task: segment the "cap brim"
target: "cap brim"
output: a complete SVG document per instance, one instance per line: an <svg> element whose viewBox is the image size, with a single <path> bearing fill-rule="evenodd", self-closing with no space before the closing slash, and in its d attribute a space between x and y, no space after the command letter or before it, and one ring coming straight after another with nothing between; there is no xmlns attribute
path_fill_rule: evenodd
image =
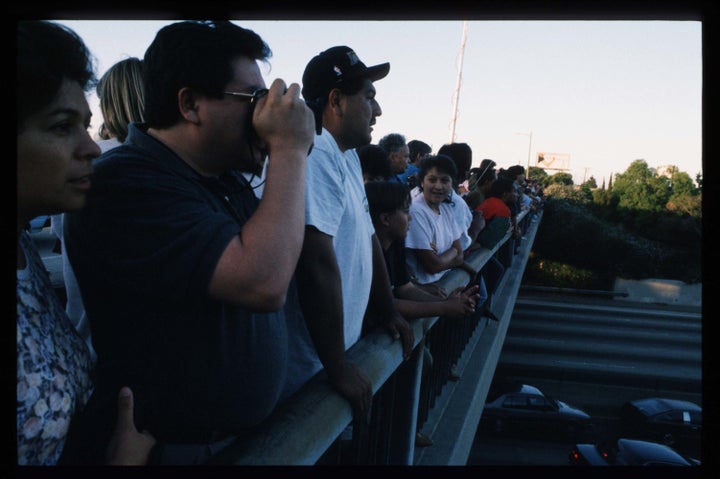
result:
<svg viewBox="0 0 720 479"><path fill-rule="evenodd" d="M374 82L383 78L387 76L389 72L390 68L390 62L381 64L370 67L368 67L366 72L366 76Z"/></svg>

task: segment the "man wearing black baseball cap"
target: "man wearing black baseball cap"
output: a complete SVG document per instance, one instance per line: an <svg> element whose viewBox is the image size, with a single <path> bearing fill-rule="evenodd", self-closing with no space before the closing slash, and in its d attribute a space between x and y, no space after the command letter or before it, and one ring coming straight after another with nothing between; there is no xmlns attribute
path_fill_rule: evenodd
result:
<svg viewBox="0 0 720 479"><path fill-rule="evenodd" d="M334 88L346 95L353 95L361 89L367 80L373 82L384 78L389 72L390 64L386 62L372 67L367 67L350 47L344 46L336 46L322 52L310 60L305 69L302 81L303 85L302 94L307 103L313 110L316 116L316 133L320 136L323 125L323 112L328 100L329 94ZM375 116L380 116L382 112L378 104ZM370 142L369 136L367 142L357 146L362 146ZM353 146L348 148L357 148Z"/></svg>
<svg viewBox="0 0 720 479"><path fill-rule="evenodd" d="M367 78L374 82L383 78L389 73L390 66L388 62L369 67L364 64L350 47L344 46L335 46L315 56L308 64L303 75L303 84L302 95L307 100L314 100L325 96L329 91L342 83L355 79Z"/></svg>
<svg viewBox="0 0 720 479"><path fill-rule="evenodd" d="M348 399L356 412L366 411L372 398L372 385L365 372L346 360L345 351L360 339L366 308L389 330L395 339L401 339L404 357L409 358L413 343L412 329L396 309L381 247L375 234L368 208L360 162L355 149L371 143L372 126L382 111L375 97L376 92L373 82L384 78L391 68L388 63L367 67L352 49L346 46L336 46L322 52L310 60L303 75L302 95L314 111L320 127L307 163L305 209L306 226L303 247L297 270L297 298L289 297L288 302L295 305L295 314L288 315L290 344L289 367L284 395L288 397L324 366L330 383Z"/></svg>

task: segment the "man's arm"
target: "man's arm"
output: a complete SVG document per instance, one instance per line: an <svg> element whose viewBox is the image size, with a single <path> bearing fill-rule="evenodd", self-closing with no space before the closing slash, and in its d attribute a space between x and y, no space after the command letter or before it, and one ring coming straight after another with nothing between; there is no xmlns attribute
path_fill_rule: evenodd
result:
<svg viewBox="0 0 720 479"><path fill-rule="evenodd" d="M235 303L256 311L273 311L279 309L285 302L288 286L294 273L303 242L305 209L304 204L306 162L309 148L313 141L314 120L312 112L299 97L300 88L298 84L292 84L285 88L285 83L278 79L274 81L267 96L260 100L254 115L254 127L267 146L269 155L266 181L262 199L257 210L243 226L241 233L230 241L217 264L209 286L209 294L218 299Z"/></svg>
<svg viewBox="0 0 720 479"><path fill-rule="evenodd" d="M468 233L473 243L475 243L480 232L485 228L486 224L485 220L481 212L473 211L473 219L468 229Z"/></svg>
<svg viewBox="0 0 720 479"><path fill-rule="evenodd" d="M413 249L418 260L425 270L432 274L446 271L453 268L462 268L467 270L463 252L459 237L452 244L449 249L441 253L433 250Z"/></svg>
<svg viewBox="0 0 720 479"><path fill-rule="evenodd" d="M410 358L414 343L414 335L410 326L397 309L395 304L390 280L381 245L376 235L372 234L373 267L372 284L370 294L370 300L368 305L387 328L394 339L401 339L404 359Z"/></svg>
<svg viewBox="0 0 720 479"><path fill-rule="evenodd" d="M477 284L466 291L464 287L458 288L447 298L441 299L416 286L412 281L395 289L395 301L397 309L404 318L411 319L438 316L452 318L461 318L470 313L474 312L478 296L478 288Z"/></svg>
<svg viewBox="0 0 720 479"><path fill-rule="evenodd" d="M454 267L459 266L458 251L452 247L441 253L435 252L434 250L424 249L418 249L410 248L416 256L419 262L427 272L433 274L445 271Z"/></svg>
<svg viewBox="0 0 720 479"><path fill-rule="evenodd" d="M372 384L366 374L355 365L346 361L344 338L344 320L341 278L333 244L333 238L312 226L306 226L303 246L296 273L298 291L300 302L307 327L321 361L333 386L350 401L355 410L361 412L366 411L372 397Z"/></svg>
<svg viewBox="0 0 720 479"><path fill-rule="evenodd" d="M459 239L454 241L452 246L458 253L453 267L462 269L470 275L470 282L474 282L476 277L478 273L471 265L464 260L464 256L461 244Z"/></svg>

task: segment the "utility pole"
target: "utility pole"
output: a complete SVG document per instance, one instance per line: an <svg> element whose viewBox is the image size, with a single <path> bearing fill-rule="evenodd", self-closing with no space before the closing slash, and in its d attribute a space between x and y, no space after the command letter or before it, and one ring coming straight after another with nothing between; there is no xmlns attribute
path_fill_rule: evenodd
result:
<svg viewBox="0 0 720 479"><path fill-rule="evenodd" d="M532 137L533 134L532 131L529 133L515 133L519 135L529 136L529 143L527 161L526 176L529 176L530 158L531 155Z"/></svg>
<svg viewBox="0 0 720 479"><path fill-rule="evenodd" d="M466 41L467 25L467 21L463 21L463 26L461 44L458 61L458 72L456 86L454 94L453 111L451 125L450 143L454 143L455 137L455 130L459 100L460 89L462 81L462 71L464 52Z"/></svg>
<svg viewBox="0 0 720 479"><path fill-rule="evenodd" d="M531 154L532 138L532 132L531 130L529 137L529 144L527 162L526 175L529 175L530 159Z"/></svg>

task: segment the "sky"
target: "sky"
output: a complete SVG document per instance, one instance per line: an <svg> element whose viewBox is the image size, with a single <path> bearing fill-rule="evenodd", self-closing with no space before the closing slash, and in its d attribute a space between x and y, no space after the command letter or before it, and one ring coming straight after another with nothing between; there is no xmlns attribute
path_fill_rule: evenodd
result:
<svg viewBox="0 0 720 479"><path fill-rule="evenodd" d="M435 153L445 142L467 142L473 150L473 167L488 157L504 168L517 164L535 166L538 153L566 155L576 185L593 176L599 185L613 174L624 172L634 160L643 159L653 169L673 164L693 178L702 171L702 22L690 20L477 20L473 21L451 20L359 21L337 20L311 21L300 20L252 21L237 19L235 23L255 31L267 42L273 52L269 67L259 65L268 86L277 77L289 83L300 83L305 65L316 54L334 45L349 45L367 66L390 62L390 75L376 82L377 98L383 112L373 130L373 144L389 133L402 133L408 141L416 138L431 145ZM58 20L73 29L83 38L96 58L98 77L117 61L134 55L141 58L158 30L172 21L108 20ZM93 115L92 132L102 123L97 99L93 93L89 98Z"/></svg>

